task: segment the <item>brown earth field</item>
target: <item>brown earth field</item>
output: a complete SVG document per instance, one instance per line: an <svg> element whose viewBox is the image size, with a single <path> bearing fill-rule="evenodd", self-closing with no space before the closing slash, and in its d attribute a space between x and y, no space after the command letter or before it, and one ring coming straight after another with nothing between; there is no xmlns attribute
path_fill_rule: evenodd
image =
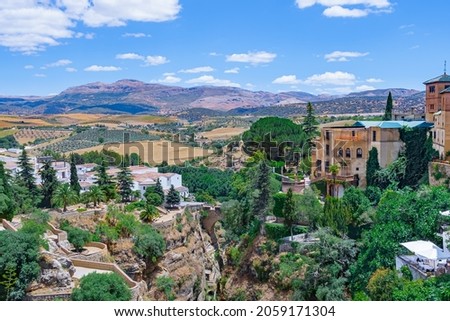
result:
<svg viewBox="0 0 450 321"><path fill-rule="evenodd" d="M236 136L240 135L248 129L246 128L237 127L233 128L231 127L228 127L224 128L217 128L213 130L205 132L200 133L199 135L211 140L225 140L230 138Z"/></svg>
<svg viewBox="0 0 450 321"><path fill-rule="evenodd" d="M110 150L118 153L122 155L127 154L136 153L141 156L142 161L154 165L159 164L165 161L172 165L181 165L186 161L201 157L206 157L212 154L212 150L208 150L200 148L196 148L168 141L161 140L159 141L144 141L125 144L121 143L114 143L95 146L91 148L81 149L73 152L80 154L91 151Z"/></svg>

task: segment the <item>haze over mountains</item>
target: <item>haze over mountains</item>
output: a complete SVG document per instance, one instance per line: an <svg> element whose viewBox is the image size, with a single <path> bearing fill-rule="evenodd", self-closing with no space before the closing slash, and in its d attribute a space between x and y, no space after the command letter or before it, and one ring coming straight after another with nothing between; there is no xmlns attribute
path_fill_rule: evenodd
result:
<svg viewBox="0 0 450 321"><path fill-rule="evenodd" d="M353 93L343 96L335 96L315 95L303 92L289 92L273 93L262 91L252 91L234 87L199 86L189 88L146 83L135 80L121 80L113 83L103 83L99 82L68 88L56 96L48 97L0 97L0 112L12 114L42 114L73 113L118 113L141 114L181 114L192 113L217 115L224 114L234 115L247 114L263 115L268 114L281 115L302 114L307 102L313 102L318 113L338 114L343 113L371 113L382 112L385 106L388 93L392 92L398 111L423 110L424 98L424 92L399 88L375 90Z"/></svg>

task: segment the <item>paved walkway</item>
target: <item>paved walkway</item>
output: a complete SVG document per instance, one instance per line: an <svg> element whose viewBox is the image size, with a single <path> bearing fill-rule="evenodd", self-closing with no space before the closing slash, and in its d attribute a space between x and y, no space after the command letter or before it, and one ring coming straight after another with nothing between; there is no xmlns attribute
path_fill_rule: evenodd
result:
<svg viewBox="0 0 450 321"><path fill-rule="evenodd" d="M89 268L75 266L76 270L73 276L74 278L81 279L81 277L94 272L99 273L113 273L112 271L95 269Z"/></svg>

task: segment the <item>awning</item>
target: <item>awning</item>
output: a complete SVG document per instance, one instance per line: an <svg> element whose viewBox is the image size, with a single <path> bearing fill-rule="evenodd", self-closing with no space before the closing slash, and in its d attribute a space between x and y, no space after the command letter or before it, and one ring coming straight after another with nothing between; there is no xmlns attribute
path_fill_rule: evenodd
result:
<svg viewBox="0 0 450 321"><path fill-rule="evenodd" d="M433 243L432 242L419 240L420 241L415 241L403 243L400 244L416 255L427 259L434 260L449 258L450 257L450 253L444 251Z"/></svg>

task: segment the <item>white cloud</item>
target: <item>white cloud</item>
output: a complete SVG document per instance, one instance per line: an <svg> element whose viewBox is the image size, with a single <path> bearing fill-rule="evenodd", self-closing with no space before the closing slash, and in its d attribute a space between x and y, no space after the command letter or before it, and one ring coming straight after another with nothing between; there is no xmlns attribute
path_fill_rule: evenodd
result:
<svg viewBox="0 0 450 321"><path fill-rule="evenodd" d="M235 87L240 87L240 84L236 83L231 82L233 81L227 80L214 78L213 76L208 75L204 75L197 78L191 79L186 81L186 83L190 84L205 85L226 86Z"/></svg>
<svg viewBox="0 0 450 321"><path fill-rule="evenodd" d="M219 56L222 55L216 52L210 52L209 55L212 56Z"/></svg>
<svg viewBox="0 0 450 321"><path fill-rule="evenodd" d="M331 85L344 86L350 86L355 84L356 79L356 75L346 72L338 71L336 72L326 72L322 74L316 74L309 77L304 81L305 84L315 86Z"/></svg>
<svg viewBox="0 0 450 321"><path fill-rule="evenodd" d="M170 62L166 57L162 56L146 56L144 60L146 63L146 65L155 66L165 64Z"/></svg>
<svg viewBox="0 0 450 321"><path fill-rule="evenodd" d="M116 59L129 60L143 60L145 59L144 56L138 55L140 54L132 53L125 53L123 54L118 54L116 55Z"/></svg>
<svg viewBox="0 0 450 321"><path fill-rule="evenodd" d="M24 69L29 69L27 70L31 69L34 69L34 66L32 65L26 65L25 64Z"/></svg>
<svg viewBox="0 0 450 321"><path fill-rule="evenodd" d="M261 51L257 52L252 52L237 54L228 55L226 59L226 61L231 62L237 62L255 64L253 65L264 63L269 63L273 61L276 57L277 56L275 53L271 53L264 51Z"/></svg>
<svg viewBox="0 0 450 321"><path fill-rule="evenodd" d="M300 81L301 80L297 79L296 75L284 75L280 77L279 77L272 81L273 84L294 85L300 83Z"/></svg>
<svg viewBox="0 0 450 321"><path fill-rule="evenodd" d="M166 83L170 84L179 83L181 80L181 78L173 76L174 75L167 75L162 79L161 79L156 82L162 83Z"/></svg>
<svg viewBox="0 0 450 321"><path fill-rule="evenodd" d="M198 67L189 69L185 69L178 71L181 73L202 73L213 72L214 70L215 69L209 66L201 66L203 67Z"/></svg>
<svg viewBox="0 0 450 321"><path fill-rule="evenodd" d="M83 36L87 39L93 39L93 34L83 35L74 31L75 26L81 22L90 27L111 26L125 26L129 21L142 22L162 22L176 19L181 7L178 0L53 0L1 0L0 5L0 45L8 48L13 51L19 51L27 54L44 50L49 46L55 46L60 44L61 39L69 39Z"/></svg>
<svg viewBox="0 0 450 321"><path fill-rule="evenodd" d="M300 9L304 9L316 5L321 5L327 8L323 12L324 16L331 17L358 18L367 16L371 13L387 12L391 12L392 5L389 0L296 0L296 4ZM351 8L346 7L348 6L352 6Z"/></svg>
<svg viewBox="0 0 450 321"><path fill-rule="evenodd" d="M344 17L357 18L364 17L368 15L368 11L367 10L357 9L350 9L339 6L331 6L333 7L326 8L323 13L325 16L330 17Z"/></svg>
<svg viewBox="0 0 450 321"><path fill-rule="evenodd" d="M370 78L366 79L366 82L369 83L380 83L384 82L384 80L377 78Z"/></svg>
<svg viewBox="0 0 450 321"><path fill-rule="evenodd" d="M232 68L224 71L224 73L231 74L238 74L240 70L240 68L238 67L234 67L236 68Z"/></svg>
<svg viewBox="0 0 450 321"><path fill-rule="evenodd" d="M151 37L151 35L150 34L140 33L124 33L122 36L122 37L137 38Z"/></svg>
<svg viewBox="0 0 450 321"><path fill-rule="evenodd" d="M92 65L84 69L85 71L96 72L107 72L116 71L120 71L121 69L120 67L112 66L106 66Z"/></svg>
<svg viewBox="0 0 450 321"><path fill-rule="evenodd" d="M41 69L45 69L49 68L60 67L66 66L72 64L72 61L67 59L61 59L55 62L44 65Z"/></svg>
<svg viewBox="0 0 450 321"><path fill-rule="evenodd" d="M365 85L361 85L361 86L356 87L356 91L366 91L375 90L376 88L372 86Z"/></svg>
<svg viewBox="0 0 450 321"><path fill-rule="evenodd" d="M66 71L71 73L76 72L77 72L77 69L72 67L69 67L65 68Z"/></svg>
<svg viewBox="0 0 450 321"><path fill-rule="evenodd" d="M415 27L415 24L409 24L407 25L402 25L398 28L401 29L411 28Z"/></svg>
<svg viewBox="0 0 450 321"><path fill-rule="evenodd" d="M354 58L363 57L369 55L368 51L364 53L362 52L341 51L335 51L333 52L325 55L324 58L325 58L327 62L346 62L350 60L350 58Z"/></svg>
<svg viewBox="0 0 450 321"><path fill-rule="evenodd" d="M254 89L256 86L254 84L250 83L246 83L245 86L250 89Z"/></svg>
<svg viewBox="0 0 450 321"><path fill-rule="evenodd" d="M46 75L41 73L38 73L34 74L34 77L41 78L45 78L46 76Z"/></svg>

